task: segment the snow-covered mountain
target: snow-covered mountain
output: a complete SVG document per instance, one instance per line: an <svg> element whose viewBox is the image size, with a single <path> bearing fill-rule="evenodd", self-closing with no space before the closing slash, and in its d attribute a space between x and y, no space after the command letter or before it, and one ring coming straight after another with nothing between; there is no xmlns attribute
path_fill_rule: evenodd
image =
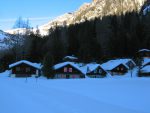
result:
<svg viewBox="0 0 150 113"><path fill-rule="evenodd" d="M0 31L0 50L2 50L6 49L11 48L14 43L16 43L16 40L18 40L18 44L21 44L23 39L21 34L20 36L19 34L19 38L18 39L18 35L15 35L7 33L1 30Z"/></svg>
<svg viewBox="0 0 150 113"><path fill-rule="evenodd" d="M40 33L43 35L47 35L48 34L48 30L52 27L55 27L57 23L57 26L61 26L73 24L83 22L87 19L89 20L95 18L95 17L102 18L103 16L114 15L121 15L119 14L129 12L136 11L140 12L142 7L147 0L92 0L92 2L90 3L85 3L76 11L72 13L67 13L56 18L52 20L46 24L39 26ZM12 30L5 31L8 33L13 34L19 33L18 32L18 29L14 29ZM25 29L19 29L21 31L19 31L20 33L24 33L25 31ZM36 30L37 29L33 29L34 33Z"/></svg>
<svg viewBox="0 0 150 113"><path fill-rule="evenodd" d="M39 27L40 32L42 35L46 35L48 32L48 31L51 27L55 27L57 23L58 26L61 26L70 25L73 19L74 18L73 13L64 13L66 14L57 17L53 20L52 20L49 22Z"/></svg>
<svg viewBox="0 0 150 113"><path fill-rule="evenodd" d="M26 30L25 28L16 28L18 29L13 29L5 31L6 33L13 34L19 34L17 33L21 34L19 33L23 34L27 31Z"/></svg>
<svg viewBox="0 0 150 113"><path fill-rule="evenodd" d="M68 13L61 16L49 22L49 23L42 26L40 28L41 31L46 31L50 28L54 26L55 26L56 23L61 26L64 25L68 25L76 23L84 22L87 18L88 20L93 19L95 19L93 18L98 17L102 18L103 16L114 15L118 15L122 13L131 12L135 10L139 12L141 12L140 11L146 0L114 0L92 0L92 2L90 3L85 3L76 11L72 13Z"/></svg>
<svg viewBox="0 0 150 113"><path fill-rule="evenodd" d="M6 39L8 39L10 36L10 34L6 33L1 30L0 31L0 49L3 49L7 47L6 43L4 43Z"/></svg>
<svg viewBox="0 0 150 113"><path fill-rule="evenodd" d="M9 37L6 35L9 35L1 30L0 31L0 40L4 40L2 39Z"/></svg>

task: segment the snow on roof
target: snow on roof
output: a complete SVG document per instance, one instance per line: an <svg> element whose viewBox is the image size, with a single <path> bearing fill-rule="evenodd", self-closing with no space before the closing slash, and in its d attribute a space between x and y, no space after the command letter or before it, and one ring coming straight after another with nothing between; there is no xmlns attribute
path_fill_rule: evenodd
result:
<svg viewBox="0 0 150 113"><path fill-rule="evenodd" d="M127 68L129 69L129 67L125 64L128 63L130 61L134 64L135 64L133 60L131 59L117 59L115 60L111 60L105 63L104 63L101 65L103 69L104 68L106 70L111 70L122 64L123 65Z"/></svg>
<svg viewBox="0 0 150 113"><path fill-rule="evenodd" d="M72 56L65 56L64 59L68 59L67 58L69 59L76 60L79 58Z"/></svg>
<svg viewBox="0 0 150 113"><path fill-rule="evenodd" d="M73 62L65 62L61 63L54 65L54 69L57 70L65 66L70 65L78 70L82 73L84 74L83 70L81 69L77 63Z"/></svg>
<svg viewBox="0 0 150 113"><path fill-rule="evenodd" d="M148 65L144 67L141 69L141 73L142 72L150 73L150 65Z"/></svg>
<svg viewBox="0 0 150 113"><path fill-rule="evenodd" d="M41 64L35 63L33 63L29 61L25 60L20 60L22 61L19 61L15 63L9 65L9 68L11 68L18 65L23 63L29 65L38 69L41 69Z"/></svg>
<svg viewBox="0 0 150 113"><path fill-rule="evenodd" d="M148 49L142 49L137 52L144 52L142 51L150 52L150 50Z"/></svg>
<svg viewBox="0 0 150 113"><path fill-rule="evenodd" d="M149 63L150 63L150 58L144 58L143 61L142 66L144 66Z"/></svg>
<svg viewBox="0 0 150 113"><path fill-rule="evenodd" d="M100 64L90 63L88 64L87 64L83 66L80 67L80 68L84 74L87 74L87 71L92 72L90 71L94 71L99 65L100 67Z"/></svg>
<svg viewBox="0 0 150 113"><path fill-rule="evenodd" d="M87 68L88 67L90 72L95 70L96 69L101 65L99 64L87 64Z"/></svg>

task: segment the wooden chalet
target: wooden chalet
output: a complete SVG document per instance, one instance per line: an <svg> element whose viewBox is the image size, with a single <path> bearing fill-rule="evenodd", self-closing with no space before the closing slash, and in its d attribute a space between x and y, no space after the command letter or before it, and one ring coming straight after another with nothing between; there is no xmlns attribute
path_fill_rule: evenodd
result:
<svg viewBox="0 0 150 113"><path fill-rule="evenodd" d="M103 69L108 70L106 71L110 72L111 75L123 75L129 71L127 70L133 69L136 65L133 60L129 59L117 59L115 60L111 60L101 65Z"/></svg>
<svg viewBox="0 0 150 113"><path fill-rule="evenodd" d="M121 65L118 65L111 70L110 71L112 75L117 75L115 74L123 75L128 72L128 67L123 64L119 64Z"/></svg>
<svg viewBox="0 0 150 113"><path fill-rule="evenodd" d="M150 76L150 58L145 58L144 56L142 63L142 67L139 72L139 76L141 77L142 76Z"/></svg>
<svg viewBox="0 0 150 113"><path fill-rule="evenodd" d="M54 66L55 74L54 78L60 79L63 78L71 79L80 78L85 78L85 76L81 69L79 68L78 64L77 64L73 62L65 62L57 64Z"/></svg>
<svg viewBox="0 0 150 113"><path fill-rule="evenodd" d="M142 49L138 51L137 56L140 58L146 57L150 58L150 50L148 49Z"/></svg>
<svg viewBox="0 0 150 113"><path fill-rule="evenodd" d="M150 65L150 58L143 58L142 63L142 67L149 65Z"/></svg>
<svg viewBox="0 0 150 113"><path fill-rule="evenodd" d="M100 65L100 64L91 63L86 65L80 68L85 71L83 72L85 73L87 77L94 78L101 78L105 77L107 73Z"/></svg>
<svg viewBox="0 0 150 113"><path fill-rule="evenodd" d="M36 76L40 76L41 74L41 65L36 63L33 63L29 61L25 60L20 60L22 61L19 61L15 63L9 65L9 70L10 68L11 72L10 76L15 77L27 77Z"/></svg>
<svg viewBox="0 0 150 113"><path fill-rule="evenodd" d="M147 65L143 67L142 68L139 73L140 78L141 77L143 76L147 77L145 76L150 76L150 65Z"/></svg>

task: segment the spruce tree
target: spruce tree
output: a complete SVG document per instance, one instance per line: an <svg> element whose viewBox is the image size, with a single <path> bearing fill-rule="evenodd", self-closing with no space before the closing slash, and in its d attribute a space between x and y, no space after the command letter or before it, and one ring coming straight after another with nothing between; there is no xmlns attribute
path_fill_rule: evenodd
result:
<svg viewBox="0 0 150 113"><path fill-rule="evenodd" d="M52 78L50 79L54 78L54 71L53 67L54 63L54 59L52 55L49 53L47 53L44 58L43 62L43 66L42 71L43 71L43 75L49 79Z"/></svg>

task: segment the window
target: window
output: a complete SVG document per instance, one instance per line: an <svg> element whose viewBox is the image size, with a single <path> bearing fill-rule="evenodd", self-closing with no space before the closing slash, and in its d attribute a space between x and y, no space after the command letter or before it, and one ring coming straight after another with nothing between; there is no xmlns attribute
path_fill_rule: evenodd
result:
<svg viewBox="0 0 150 113"><path fill-rule="evenodd" d="M120 69L118 66L117 70L119 71Z"/></svg>
<svg viewBox="0 0 150 113"><path fill-rule="evenodd" d="M64 72L67 72L67 67L65 67L64 70Z"/></svg>
<svg viewBox="0 0 150 113"><path fill-rule="evenodd" d="M122 71L125 69L121 68L121 72Z"/></svg>
<svg viewBox="0 0 150 113"><path fill-rule="evenodd" d="M16 67L16 71L20 71L21 70L20 67Z"/></svg>
<svg viewBox="0 0 150 113"><path fill-rule="evenodd" d="M26 72L30 72L30 68L28 66L26 69Z"/></svg>
<svg viewBox="0 0 150 113"><path fill-rule="evenodd" d="M72 72L72 68L69 68L69 72Z"/></svg>
<svg viewBox="0 0 150 113"><path fill-rule="evenodd" d="M102 71L103 70L99 69L99 73L102 73Z"/></svg>

